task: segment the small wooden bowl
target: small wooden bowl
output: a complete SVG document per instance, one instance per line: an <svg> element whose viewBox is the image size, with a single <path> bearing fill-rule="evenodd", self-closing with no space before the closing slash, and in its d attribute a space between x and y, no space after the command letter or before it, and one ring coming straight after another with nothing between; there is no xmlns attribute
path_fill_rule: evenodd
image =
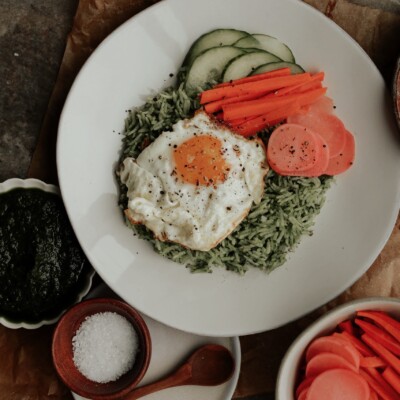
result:
<svg viewBox="0 0 400 400"><path fill-rule="evenodd" d="M393 94L393 101L394 109L397 125L400 131L400 56L397 61L394 77L393 82L392 92Z"/></svg>
<svg viewBox="0 0 400 400"><path fill-rule="evenodd" d="M109 400L118 399L127 395L142 379L146 372L150 362L151 354L151 340L148 328L142 317L137 311L127 304L119 300L108 298L98 298L82 302L71 308L60 320L53 334L52 353L53 361L56 371L64 383L74 392L81 396L92 399L107 399ZM132 369L115 381L107 383L99 383L91 381L81 374L73 362L73 353L72 340L76 332L85 318L100 312L115 312L126 318L133 326L138 335L139 347L135 362Z"/></svg>

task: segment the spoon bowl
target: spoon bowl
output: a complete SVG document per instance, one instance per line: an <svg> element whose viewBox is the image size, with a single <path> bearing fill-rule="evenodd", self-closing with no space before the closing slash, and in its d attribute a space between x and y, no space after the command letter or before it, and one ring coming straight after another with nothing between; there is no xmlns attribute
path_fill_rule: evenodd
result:
<svg viewBox="0 0 400 400"><path fill-rule="evenodd" d="M188 360L192 365L192 384L206 386L213 386L221 384L227 381L231 378L234 371L235 365L232 355L225 347L217 345L207 345L199 348Z"/></svg>
<svg viewBox="0 0 400 400"><path fill-rule="evenodd" d="M155 392L172 387L186 385L214 386L219 385L229 380L233 375L235 368L235 362L230 351L222 346L214 344L208 344L197 349L187 360L183 365L169 375L162 379L153 383L135 389L124 399L129 400L135 400Z"/></svg>

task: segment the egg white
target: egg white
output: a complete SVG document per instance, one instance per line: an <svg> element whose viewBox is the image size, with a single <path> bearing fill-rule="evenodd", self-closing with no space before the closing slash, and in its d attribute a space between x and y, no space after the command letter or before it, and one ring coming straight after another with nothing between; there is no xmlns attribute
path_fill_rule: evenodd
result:
<svg viewBox="0 0 400 400"><path fill-rule="evenodd" d="M174 125L172 131L162 133L156 140L143 150L136 160L129 157L123 161L120 171L120 180L127 186L128 206L125 212L130 221L135 224L143 224L152 231L159 240L176 242L189 249L208 251L224 239L247 215L253 202L260 203L264 190L264 176L268 170L264 147L259 139L249 140L234 133L210 119L206 113L200 111L192 119L182 120ZM212 136L220 140L223 146L223 156L230 168L225 180L215 185L205 186L186 183L176 174L174 162L174 149L191 138L200 135Z"/></svg>

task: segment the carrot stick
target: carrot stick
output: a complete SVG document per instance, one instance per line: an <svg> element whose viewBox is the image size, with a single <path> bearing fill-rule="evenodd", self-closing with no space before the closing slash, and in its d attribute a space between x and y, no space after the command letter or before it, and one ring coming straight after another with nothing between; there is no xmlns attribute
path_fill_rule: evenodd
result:
<svg viewBox="0 0 400 400"><path fill-rule="evenodd" d="M332 334L335 336L340 336L345 340L347 340L353 344L353 345L363 356L368 357L374 356L374 353L361 341L356 337L349 334L345 331L339 334L337 333Z"/></svg>
<svg viewBox="0 0 400 400"><path fill-rule="evenodd" d="M263 115L275 109L286 105L291 103L296 100L293 96L284 96L275 98L271 98L261 97L260 99L231 104L223 106L224 116L227 121L245 117L249 117L259 115Z"/></svg>
<svg viewBox="0 0 400 400"><path fill-rule="evenodd" d="M368 369L367 372L368 373L385 388L385 390L389 392L392 396L395 395L396 397L396 393L393 391L391 386L387 384L380 373L375 369ZM400 396L397 396L398 399Z"/></svg>
<svg viewBox="0 0 400 400"><path fill-rule="evenodd" d="M382 376L396 391L396 392L400 394L400 377L392 368L388 367L383 371Z"/></svg>
<svg viewBox="0 0 400 400"><path fill-rule="evenodd" d="M400 322L392 317L388 314L382 311L359 311L362 313L369 312L367 313L373 314L380 317L386 322L396 328L400 331Z"/></svg>
<svg viewBox="0 0 400 400"><path fill-rule="evenodd" d="M233 120L232 120L227 123L231 126L238 126L244 123L248 122L257 118L261 116L254 116L252 117L248 117L240 118Z"/></svg>
<svg viewBox="0 0 400 400"><path fill-rule="evenodd" d="M286 93L290 94L301 93L305 92L309 90L317 89L322 87L322 82L318 81L313 81L311 82L307 82L300 87L289 91ZM289 88L289 87L287 88L288 90Z"/></svg>
<svg viewBox="0 0 400 400"><path fill-rule="evenodd" d="M326 88L321 88L302 93L273 98L267 98L263 97L259 99L223 106L224 116L225 120L230 120L239 118L265 114L272 111L277 108L279 108L296 101L301 105L299 106L308 105L326 93Z"/></svg>
<svg viewBox="0 0 400 400"><path fill-rule="evenodd" d="M378 357L374 356L370 357L365 357L361 358L360 362L360 366L366 368L379 368L387 366L387 364L382 360Z"/></svg>
<svg viewBox="0 0 400 400"><path fill-rule="evenodd" d="M312 75L309 81L304 83L302 83L284 88L276 91L271 94L270 96L280 96L291 93L298 93L312 89L316 88L319 86L315 87L312 85L318 84L318 83L323 81L324 77L324 73L323 72L319 72L319 73Z"/></svg>
<svg viewBox="0 0 400 400"><path fill-rule="evenodd" d="M392 317L388 314L384 312L378 311L369 311L373 314L379 315L380 316L387 322L394 327L396 327L399 331L400 329L400 322Z"/></svg>
<svg viewBox="0 0 400 400"><path fill-rule="evenodd" d="M209 102L246 94L257 93L274 90L308 81L310 80L310 74L308 73L299 74L265 79L258 81L245 83L206 90L200 94L200 104L204 104Z"/></svg>
<svg viewBox="0 0 400 400"><path fill-rule="evenodd" d="M356 315L370 319L384 329L400 342L400 326L399 322L393 319L386 314L374 312L366 311L359 311Z"/></svg>
<svg viewBox="0 0 400 400"><path fill-rule="evenodd" d="M392 336L381 329L372 324L357 318L355 320L356 324L363 329L363 331L369 335L383 346L394 354L400 357L400 345L394 340Z"/></svg>
<svg viewBox="0 0 400 400"><path fill-rule="evenodd" d="M266 128L266 127L275 125L280 122L286 119L290 115L296 113L300 109L300 105L296 101L292 102L292 103L276 109L266 114L247 121L236 127L236 130L241 134L246 137L250 136Z"/></svg>
<svg viewBox="0 0 400 400"><path fill-rule="evenodd" d="M256 99L266 94L269 97L282 96L289 93L293 94L296 93L301 93L309 90L321 88L322 86L321 82L323 79L325 73L321 72L312 76L309 82L303 83L296 85L287 87L272 93L269 90L265 92L247 94L245 95L232 97L225 99L215 101L208 103L204 106L206 112L213 113L221 109L223 105L229 104L238 103L243 101ZM221 87L218 85L214 87Z"/></svg>
<svg viewBox="0 0 400 400"><path fill-rule="evenodd" d="M221 121L223 120L223 113L221 112L216 114L215 113L215 118Z"/></svg>
<svg viewBox="0 0 400 400"><path fill-rule="evenodd" d="M379 400L378 396L376 392L370 388L370 396L369 400Z"/></svg>
<svg viewBox="0 0 400 400"><path fill-rule="evenodd" d="M400 400L400 398L386 382L381 378L379 374L374 376L372 371L376 371L372 369L365 369L367 370L360 369L359 373L368 383L373 390L384 400Z"/></svg>
<svg viewBox="0 0 400 400"><path fill-rule="evenodd" d="M370 336L367 334L365 334L361 336L362 340L370 346L377 354L379 356L390 366L398 373L400 373L400 360L389 351Z"/></svg>
<svg viewBox="0 0 400 400"><path fill-rule="evenodd" d="M353 324L351 320L347 320L338 324L338 326L342 331L346 331L347 333L351 335L355 335L355 330Z"/></svg>
<svg viewBox="0 0 400 400"><path fill-rule="evenodd" d="M205 104L204 107L205 111L210 114L210 113L214 113L222 109L223 106L228 104L237 103L238 103L249 100L253 100L259 98L264 95L265 95L271 91L264 91L266 92L253 93L232 97L226 99L218 100Z"/></svg>
<svg viewBox="0 0 400 400"><path fill-rule="evenodd" d="M257 81L268 78L284 76L290 75L291 74L290 70L287 66L286 68L283 68L271 71L258 74L234 80L229 82L225 82L220 84L218 84L213 88L218 88L222 87L233 86L237 84L252 82Z"/></svg>

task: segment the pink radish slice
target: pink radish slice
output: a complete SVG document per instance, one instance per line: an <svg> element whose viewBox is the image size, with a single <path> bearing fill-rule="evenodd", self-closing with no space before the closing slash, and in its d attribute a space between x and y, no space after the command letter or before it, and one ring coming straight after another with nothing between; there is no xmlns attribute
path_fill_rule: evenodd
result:
<svg viewBox="0 0 400 400"><path fill-rule="evenodd" d="M268 162L272 169L278 173L293 173L310 169L316 164L321 150L321 145L317 135L311 130L297 124L283 124L273 131L268 142L267 153Z"/></svg>
<svg viewBox="0 0 400 400"><path fill-rule="evenodd" d="M290 176L313 177L317 177L323 175L328 166L330 161L330 157L329 148L325 141L320 135L316 134L316 139L318 144L319 150L315 165L312 167L304 171L284 172L280 174Z"/></svg>
<svg viewBox="0 0 400 400"><path fill-rule="evenodd" d="M354 365L358 371L360 364L360 355L353 345L347 342L343 339L333 336L327 336L318 338L311 343L306 352L306 362L310 361L315 355L322 353L333 353L342 357Z"/></svg>
<svg viewBox="0 0 400 400"><path fill-rule="evenodd" d="M339 355L331 353L321 353L311 358L306 367L306 377L316 376L328 370L335 369L347 369L358 373L358 369L351 363Z"/></svg>
<svg viewBox="0 0 400 400"><path fill-rule="evenodd" d="M344 172L352 166L354 162L355 156L355 143L354 136L350 132L346 130L345 144L341 152L336 156L331 158L325 171L325 174L330 175L337 175Z"/></svg>
<svg viewBox="0 0 400 400"><path fill-rule="evenodd" d="M369 400L370 396L370 390L368 384L360 375L353 371L342 369L333 369L325 372L316 377L308 390L306 400Z"/></svg>
<svg viewBox="0 0 400 400"><path fill-rule="evenodd" d="M325 113L329 114L333 113L334 109L334 105L332 99L326 96L322 96L309 106L309 110L313 112L320 113Z"/></svg>
<svg viewBox="0 0 400 400"><path fill-rule="evenodd" d="M334 157L340 154L344 147L345 143L346 130L340 119L331 114L320 112L310 112L306 114L298 114L288 117L287 122L293 124L297 124L302 125L312 130L323 137L329 146L330 153L330 157Z"/></svg>

